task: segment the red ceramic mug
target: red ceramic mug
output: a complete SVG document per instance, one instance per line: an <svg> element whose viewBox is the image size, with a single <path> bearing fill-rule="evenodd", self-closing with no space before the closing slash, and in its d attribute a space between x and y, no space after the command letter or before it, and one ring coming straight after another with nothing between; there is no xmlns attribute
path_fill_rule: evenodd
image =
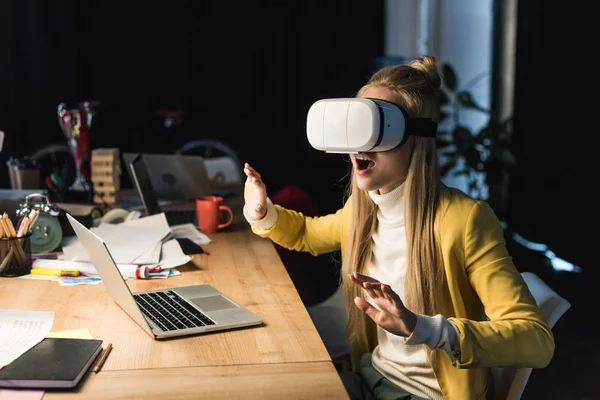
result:
<svg viewBox="0 0 600 400"><path fill-rule="evenodd" d="M234 214L231 208L223 203L223 198L218 196L206 196L201 198L196 199L196 209L199 227L200 231L209 234L218 232L219 230L228 226L233 222ZM225 213L229 215L227 220L223 223L223 214Z"/></svg>

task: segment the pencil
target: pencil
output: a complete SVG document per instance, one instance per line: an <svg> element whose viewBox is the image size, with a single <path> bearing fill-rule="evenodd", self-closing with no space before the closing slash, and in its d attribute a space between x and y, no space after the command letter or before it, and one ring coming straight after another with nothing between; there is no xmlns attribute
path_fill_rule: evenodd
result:
<svg viewBox="0 0 600 400"><path fill-rule="evenodd" d="M101 368L109 354L112 349L112 344L110 342L100 356L98 362L95 366L93 372L98 373L99 372Z"/></svg>
<svg viewBox="0 0 600 400"><path fill-rule="evenodd" d="M11 247L1 263L0 264L0 273L3 271L11 260L14 254L14 249Z"/></svg>
<svg viewBox="0 0 600 400"><path fill-rule="evenodd" d="M5 211L0 218L0 222L3 228L3 232L5 237L10 238L16 238L16 233L13 226L12 221ZM17 260L21 265L24 265L28 262L22 248L20 247L18 243L13 242L9 242L11 246L15 249L15 253Z"/></svg>

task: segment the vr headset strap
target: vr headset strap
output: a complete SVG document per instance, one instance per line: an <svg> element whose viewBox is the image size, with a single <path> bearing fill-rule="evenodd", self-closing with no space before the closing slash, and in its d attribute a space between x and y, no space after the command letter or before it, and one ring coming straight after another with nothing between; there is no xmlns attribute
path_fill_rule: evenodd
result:
<svg viewBox="0 0 600 400"><path fill-rule="evenodd" d="M405 118L405 130L409 135L435 138L437 130L437 123L429 118Z"/></svg>
<svg viewBox="0 0 600 400"><path fill-rule="evenodd" d="M404 143L409 135L427 137L435 138L438 124L429 118L413 118L409 117L407 112L401 107L395 103L384 100L372 98L368 98L371 100L377 105L382 122L384 119L384 114L381 103L388 103L398 108L403 113L405 121L405 133L404 138L401 144ZM383 136L383 126L380 127L379 137L375 147L380 144Z"/></svg>

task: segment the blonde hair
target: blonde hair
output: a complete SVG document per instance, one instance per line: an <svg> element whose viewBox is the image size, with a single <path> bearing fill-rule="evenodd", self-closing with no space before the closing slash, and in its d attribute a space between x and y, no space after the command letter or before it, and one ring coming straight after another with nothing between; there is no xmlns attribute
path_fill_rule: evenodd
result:
<svg viewBox="0 0 600 400"><path fill-rule="evenodd" d="M438 243L436 236L435 218L439 200L441 185L436 150L435 139L413 136L414 145L404 186L405 212L405 223L408 248L407 265L404 287L406 307L413 312L433 316L439 309L437 294L443 278L443 273L440 269ZM348 198L352 195L352 218L350 224L350 235L342 263L342 278L345 290L348 314L348 336L351 342L367 347L366 336L367 329L363 313L354 304L354 297L362 297L362 290L349 280L348 275L352 272L366 273L372 253L372 237L377 225L377 209L367 192L360 190L356 183L352 172L347 192ZM404 108L411 117L426 117L438 121L440 113L439 102L441 79L436 66L436 59L430 56L424 56L405 65L388 66L376 72L359 92L358 97L369 87L384 87L394 93L399 105Z"/></svg>

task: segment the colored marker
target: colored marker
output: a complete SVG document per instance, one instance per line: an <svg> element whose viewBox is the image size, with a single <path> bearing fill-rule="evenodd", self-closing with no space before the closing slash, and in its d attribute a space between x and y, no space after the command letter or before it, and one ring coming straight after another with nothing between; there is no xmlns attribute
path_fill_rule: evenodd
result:
<svg viewBox="0 0 600 400"><path fill-rule="evenodd" d="M60 269L38 268L32 268L30 273L34 275L51 276L79 276L80 274L79 270L64 270Z"/></svg>

